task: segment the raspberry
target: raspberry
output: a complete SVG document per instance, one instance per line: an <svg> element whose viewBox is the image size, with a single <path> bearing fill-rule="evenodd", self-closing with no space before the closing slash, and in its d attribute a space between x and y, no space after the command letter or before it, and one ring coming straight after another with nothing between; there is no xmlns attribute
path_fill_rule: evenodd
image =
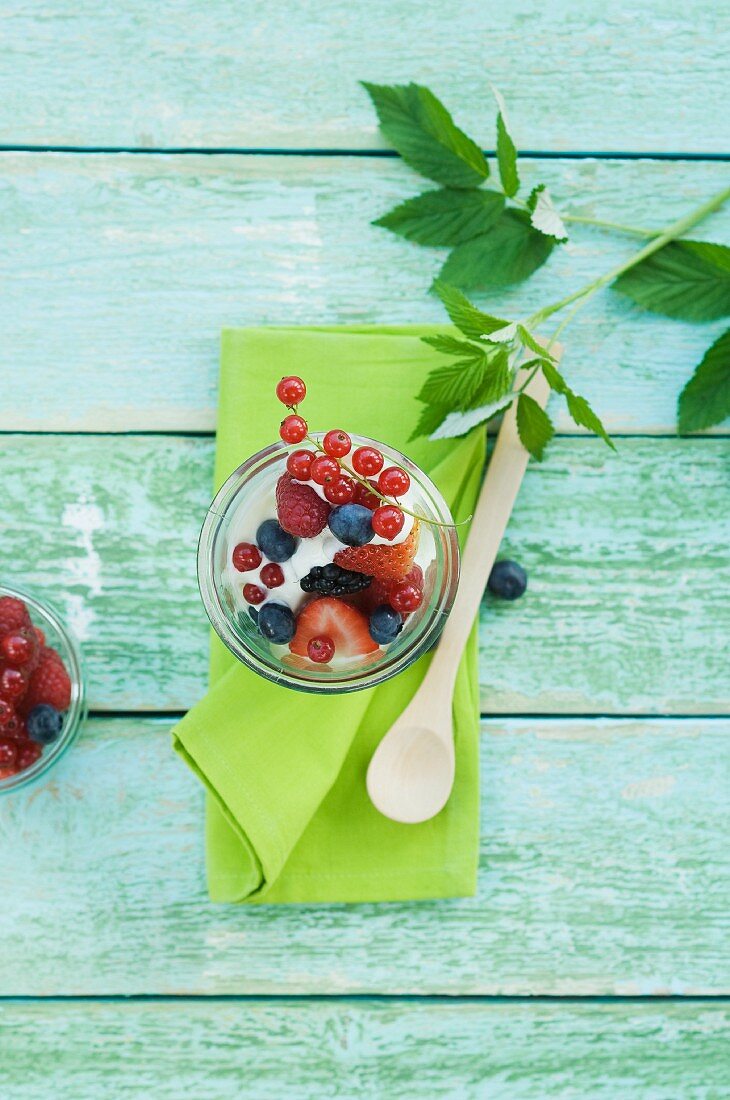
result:
<svg viewBox="0 0 730 1100"><path fill-rule="evenodd" d="M12 740L4 738L0 740L0 766L5 767L15 765L17 760L17 744Z"/></svg>
<svg viewBox="0 0 730 1100"><path fill-rule="evenodd" d="M327 454L336 458L343 457L348 454L351 448L351 440L348 434L338 428L327 432L323 438L322 445Z"/></svg>
<svg viewBox="0 0 730 1100"><path fill-rule="evenodd" d="M6 766L0 766L0 780L10 777L18 773L19 769L18 765L8 765Z"/></svg>
<svg viewBox="0 0 730 1100"><path fill-rule="evenodd" d="M0 675L0 699L13 703L22 698L26 691L28 684L28 676L24 671L12 668L5 668Z"/></svg>
<svg viewBox="0 0 730 1100"><path fill-rule="evenodd" d="M0 699L0 729L6 726L14 716L14 709L10 703L4 699Z"/></svg>
<svg viewBox="0 0 730 1100"><path fill-rule="evenodd" d="M373 529L377 535L388 540L393 540L402 530L404 523L404 513L396 505L384 505L377 508L373 513L372 522Z"/></svg>
<svg viewBox="0 0 730 1100"><path fill-rule="evenodd" d="M306 386L303 380L297 376L287 376L282 378L276 387L276 393L277 397L284 405L289 406L296 405L306 397Z"/></svg>
<svg viewBox="0 0 730 1100"><path fill-rule="evenodd" d="M0 600L0 637L12 631L31 625L27 609L23 601L15 597L3 596Z"/></svg>
<svg viewBox="0 0 730 1100"><path fill-rule="evenodd" d="M410 486L410 477L404 470L398 467L393 466L387 468L381 472L378 482L378 487L381 493L387 496L398 497L404 495L408 490Z"/></svg>
<svg viewBox="0 0 730 1100"><path fill-rule="evenodd" d="M32 741L28 741L18 747L17 766L18 771L22 771L28 768L39 759L42 754L41 746Z"/></svg>
<svg viewBox="0 0 730 1100"><path fill-rule="evenodd" d="M17 668L27 668L32 669L36 665L40 647L33 628L27 627L6 634L0 642L0 653L8 665Z"/></svg>
<svg viewBox="0 0 730 1100"><path fill-rule="evenodd" d="M373 545L349 546L337 552L334 559L337 564L345 568L368 574L385 581L395 581L403 579L412 566L419 540L419 521L415 520L410 533L403 542L393 545Z"/></svg>
<svg viewBox="0 0 730 1100"><path fill-rule="evenodd" d="M423 593L419 587L411 583L399 583L392 588L390 595L390 605L398 612L407 614L417 610L423 599Z"/></svg>
<svg viewBox="0 0 730 1100"><path fill-rule="evenodd" d="M281 423L279 433L281 438L285 443L292 444L300 443L306 436L308 429L306 421L300 415L292 414L284 419Z"/></svg>
<svg viewBox="0 0 730 1100"><path fill-rule="evenodd" d="M298 483L286 472L278 480L276 490L276 500L279 523L283 529L291 535L307 538L313 537L320 533L326 525L330 510L329 504L320 498L313 488L307 485Z"/></svg>
<svg viewBox="0 0 730 1100"><path fill-rule="evenodd" d="M27 691L22 704L22 712L27 715L39 704L47 704L62 712L68 708L71 698L71 684L67 671L56 655L49 657L43 657L37 669L32 673Z"/></svg>

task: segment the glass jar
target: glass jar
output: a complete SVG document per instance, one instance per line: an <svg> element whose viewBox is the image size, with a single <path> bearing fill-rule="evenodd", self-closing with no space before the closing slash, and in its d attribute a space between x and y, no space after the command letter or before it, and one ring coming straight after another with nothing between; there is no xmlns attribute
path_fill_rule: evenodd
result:
<svg viewBox="0 0 730 1100"><path fill-rule="evenodd" d="M449 508L430 478L401 453L372 439L354 436L353 447L376 446L383 454L387 463L400 466L410 474L412 510L421 517L418 558L424 571L424 597L420 608L405 619L403 630L388 646L347 662L319 665L291 654L286 646L272 646L259 632L227 568L231 547L231 525L250 501L252 513L259 508L261 499L270 500L268 516L275 519L274 490L292 448L278 442L253 455L229 476L210 506L202 528L198 552L198 579L205 610L218 636L239 660L267 679L297 690L330 694L348 692L375 686L404 670L437 642L455 598L459 568L459 546ZM253 518L249 540L253 542L257 524Z"/></svg>
<svg viewBox="0 0 730 1100"><path fill-rule="evenodd" d="M0 596L10 596L22 600L26 605L34 626L39 627L45 635L47 645L55 649L61 658L71 681L71 697L70 704L64 715L63 727L57 739L44 747L41 756L28 768L13 775L0 779L0 793L14 791L32 782L44 774L63 756L75 739L86 716L85 684L81 654L78 644L69 629L63 622L58 611L51 605L26 591L5 585L0 585Z"/></svg>

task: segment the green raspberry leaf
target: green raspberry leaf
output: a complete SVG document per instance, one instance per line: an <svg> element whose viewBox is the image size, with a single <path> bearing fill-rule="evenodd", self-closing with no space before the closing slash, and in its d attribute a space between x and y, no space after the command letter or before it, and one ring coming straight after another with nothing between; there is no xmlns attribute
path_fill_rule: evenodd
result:
<svg viewBox="0 0 730 1100"><path fill-rule="evenodd" d="M517 329L519 337L523 345L535 353L539 358L554 361L554 358L543 343L537 340L524 325L518 324Z"/></svg>
<svg viewBox="0 0 730 1100"><path fill-rule="evenodd" d="M436 191L428 191L399 205L373 223L405 238L426 246L454 246L488 230L504 208L504 197L498 192L490 190L457 190L449 187Z"/></svg>
<svg viewBox="0 0 730 1100"><path fill-rule="evenodd" d="M509 130L504 100L496 88L491 88L497 101L499 112L497 118L497 138L496 149L500 178L504 192L510 198L514 197L519 190L520 182L517 166L517 151Z"/></svg>
<svg viewBox="0 0 730 1100"><path fill-rule="evenodd" d="M432 440L455 438L466 434L474 428L491 420L496 416L505 411L513 402L516 395L512 392L501 398L468 411L460 412L449 412L442 421L429 435Z"/></svg>
<svg viewBox="0 0 730 1100"><path fill-rule="evenodd" d="M545 447L554 434L554 429L549 416L535 400L526 393L521 393L517 405L516 423L519 436L524 446L537 461L542 461Z"/></svg>
<svg viewBox="0 0 730 1100"><path fill-rule="evenodd" d="M598 435L614 452L616 448L602 423L585 398L575 394L566 387L565 394L568 410L575 423L588 429Z"/></svg>
<svg viewBox="0 0 730 1100"><path fill-rule="evenodd" d="M432 288L443 303L452 322L464 335L473 339L489 334L507 325L507 321L490 315L483 312L473 305L461 291L441 280L436 280Z"/></svg>
<svg viewBox="0 0 730 1100"><path fill-rule="evenodd" d="M569 392L569 388L562 375L554 365L553 363L541 360L540 363L543 373L549 385L554 392L564 395Z"/></svg>
<svg viewBox="0 0 730 1100"><path fill-rule="evenodd" d="M422 342L445 354L464 356L468 357L481 355L481 349L468 341L446 334L436 334L431 336L425 336L421 338Z"/></svg>
<svg viewBox="0 0 730 1100"><path fill-rule="evenodd" d="M433 404L427 404L422 407L419 419L409 438L409 442L424 436L431 436L439 427L449 415L451 410L448 406L444 406Z"/></svg>
<svg viewBox="0 0 730 1100"><path fill-rule="evenodd" d="M678 405L679 420L678 429L681 434L705 429L720 423L730 415L730 329L719 337L709 348L689 381L680 394Z"/></svg>
<svg viewBox="0 0 730 1100"><path fill-rule="evenodd" d="M499 397L511 384L508 354L500 348L480 350L469 358L457 361L431 371L418 394L418 399L425 403L447 406L450 410L463 410L471 408L477 403Z"/></svg>
<svg viewBox="0 0 730 1100"><path fill-rule="evenodd" d="M678 240L669 243L618 278L612 285L614 289L627 296L644 308L676 319L698 322L711 321L730 314L730 248L724 245L688 240Z"/></svg>
<svg viewBox="0 0 730 1100"><path fill-rule="evenodd" d="M439 278L462 288L491 288L505 286L525 280L547 260L554 246L554 241L535 229L530 223L529 215L521 210L508 209L503 212L488 232L455 247L442 268Z"/></svg>
<svg viewBox="0 0 730 1100"><path fill-rule="evenodd" d="M565 226L559 214L545 185L541 184L533 189L527 201L527 206L531 213L531 224L540 232L560 243L568 239L568 235Z"/></svg>
<svg viewBox="0 0 730 1100"><path fill-rule="evenodd" d="M383 134L409 165L421 174L446 187L459 188L476 188L489 176L489 167L481 149L461 130L456 126L450 114L436 96L426 87L413 83L406 85L380 85L362 81L363 86L368 93L376 109Z"/></svg>

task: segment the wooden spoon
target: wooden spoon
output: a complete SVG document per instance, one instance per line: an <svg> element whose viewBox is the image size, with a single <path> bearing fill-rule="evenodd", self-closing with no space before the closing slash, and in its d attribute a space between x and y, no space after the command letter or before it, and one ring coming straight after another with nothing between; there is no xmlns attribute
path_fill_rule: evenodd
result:
<svg viewBox="0 0 730 1100"><path fill-rule="evenodd" d="M463 558L457 595L431 664L415 696L382 740L372 758L367 773L367 788L370 799L380 812L391 819L405 823L423 822L435 816L445 805L453 787L455 768L452 709L456 672L530 457L516 433L516 401L505 414L475 509ZM544 408L550 390L540 370L525 391ZM551 350L557 361L562 350L554 344Z"/></svg>

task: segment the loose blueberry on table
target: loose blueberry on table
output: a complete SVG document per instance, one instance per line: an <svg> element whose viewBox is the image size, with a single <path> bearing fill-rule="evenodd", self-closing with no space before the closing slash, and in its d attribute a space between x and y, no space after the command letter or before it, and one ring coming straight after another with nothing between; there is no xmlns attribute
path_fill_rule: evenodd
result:
<svg viewBox="0 0 730 1100"><path fill-rule="evenodd" d="M314 439L298 407L307 393L303 380L291 375L279 381L275 392L287 410L278 434L291 447L276 482L271 514L244 522L239 533L248 536L230 547L229 576L242 599L254 629L274 646L286 646L293 656L317 666L363 657L393 643L424 600L424 573L415 560L419 546L422 520L409 509L411 481L407 470L386 463L386 457L375 445L354 446L350 434L337 427Z"/></svg>
<svg viewBox="0 0 730 1100"><path fill-rule="evenodd" d="M68 673L58 652L47 644L43 631L33 625L26 604L17 597L3 596L0 600L0 781L28 769L40 758L44 750L60 737L64 724L64 714L71 702L71 683Z"/></svg>

